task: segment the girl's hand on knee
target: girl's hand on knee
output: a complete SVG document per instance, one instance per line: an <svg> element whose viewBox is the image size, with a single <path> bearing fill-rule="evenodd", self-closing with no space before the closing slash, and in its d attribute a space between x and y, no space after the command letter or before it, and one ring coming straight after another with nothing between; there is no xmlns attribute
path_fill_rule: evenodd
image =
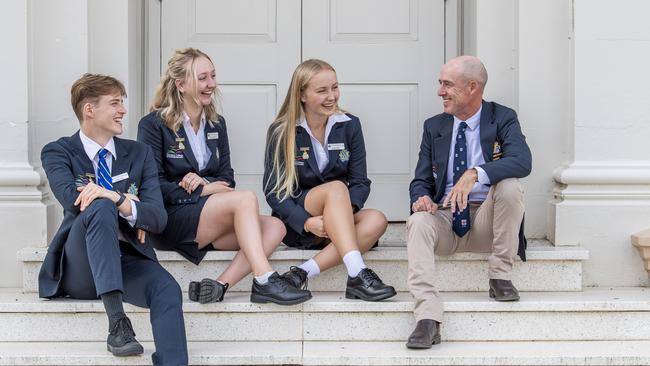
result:
<svg viewBox="0 0 650 366"><path fill-rule="evenodd" d="M326 232L324 227L323 216L316 216L308 218L305 223L304 226L305 231L313 234L320 237L327 238L328 236Z"/></svg>

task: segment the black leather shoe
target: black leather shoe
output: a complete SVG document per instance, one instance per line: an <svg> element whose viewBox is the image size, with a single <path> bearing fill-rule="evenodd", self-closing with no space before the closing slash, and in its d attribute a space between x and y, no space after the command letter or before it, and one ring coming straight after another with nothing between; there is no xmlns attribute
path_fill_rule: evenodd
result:
<svg viewBox="0 0 650 366"><path fill-rule="evenodd" d="M409 337L406 346L411 349L427 349L432 347L433 345L441 343L440 327L440 323L431 319L423 319L418 321L414 330Z"/></svg>
<svg viewBox="0 0 650 366"><path fill-rule="evenodd" d="M270 302L282 305L289 305L298 304L309 300L312 296L310 291L296 288L285 279L280 276L276 271L269 278L267 284L260 284L254 279L253 281L250 300L254 303L266 303Z"/></svg>
<svg viewBox="0 0 650 366"><path fill-rule="evenodd" d="M489 296L497 301L518 301L520 298L518 291L514 286L510 280L490 279L489 282Z"/></svg>
<svg viewBox="0 0 650 366"><path fill-rule="evenodd" d="M368 268L363 268L356 277L348 277L345 297L349 299L360 299L366 301L380 301L397 295L395 289L391 286L384 284L375 272Z"/></svg>
<svg viewBox="0 0 650 366"><path fill-rule="evenodd" d="M295 266L291 266L288 271L281 275L287 282L293 286L298 289L302 289L306 290L308 283L308 273L300 267Z"/></svg>
<svg viewBox="0 0 650 366"><path fill-rule="evenodd" d="M144 350L142 346L135 338L135 334L130 321L128 317L125 316L116 321L116 322L110 330L110 332L107 338L107 350L111 352L115 356L121 357L126 356L132 356L142 354Z"/></svg>
<svg viewBox="0 0 650 366"><path fill-rule="evenodd" d="M189 300L203 304L215 302L220 302L223 300L225 293L229 286L229 283L222 284L217 281L207 278L206 278L199 282L195 281L190 282L188 292Z"/></svg>

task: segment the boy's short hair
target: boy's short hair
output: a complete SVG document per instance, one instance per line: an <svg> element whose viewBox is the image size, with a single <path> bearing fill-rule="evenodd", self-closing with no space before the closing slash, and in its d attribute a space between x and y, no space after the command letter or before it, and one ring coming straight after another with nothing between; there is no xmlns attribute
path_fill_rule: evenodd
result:
<svg viewBox="0 0 650 366"><path fill-rule="evenodd" d="M84 103L96 103L101 96L108 95L118 92L124 97L126 97L126 91L124 85L117 79L111 76L99 74L86 73L73 84L71 88L71 105L80 123L83 119L83 115L82 111Z"/></svg>

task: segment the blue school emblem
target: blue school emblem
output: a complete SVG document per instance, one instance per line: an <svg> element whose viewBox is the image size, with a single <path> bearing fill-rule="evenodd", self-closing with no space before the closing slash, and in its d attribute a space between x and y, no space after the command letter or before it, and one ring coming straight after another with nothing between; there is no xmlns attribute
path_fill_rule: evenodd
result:
<svg viewBox="0 0 650 366"><path fill-rule="evenodd" d="M346 162L348 161L350 156L350 152L346 149L345 148L339 152L339 158L341 162Z"/></svg>

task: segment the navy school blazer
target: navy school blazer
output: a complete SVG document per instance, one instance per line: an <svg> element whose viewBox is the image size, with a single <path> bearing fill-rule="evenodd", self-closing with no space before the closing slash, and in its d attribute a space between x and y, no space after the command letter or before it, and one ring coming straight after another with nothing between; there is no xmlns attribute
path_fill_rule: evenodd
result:
<svg viewBox="0 0 650 366"><path fill-rule="evenodd" d="M76 188L79 183L89 175L95 176L93 164L84 151L78 132L70 137L64 137L48 144L42 149L41 160L53 194L64 209L64 218L50 245L39 274L39 296L49 298L64 295L59 285L63 271L62 267L65 243L75 220L80 213L79 206L73 205L79 194ZM153 247L154 235L146 235L145 243L141 244L137 238L137 228L156 234L164 230L167 220L159 186L156 167L151 149L146 145L130 140L114 138L117 157L112 164L111 173L114 177L124 173L128 173L128 178L113 184L113 189L125 193L137 193L140 201L135 201L137 215L136 224L132 228L126 220L118 216L119 230L126 242L130 243L140 254L152 260L157 260Z"/></svg>
<svg viewBox="0 0 650 366"><path fill-rule="evenodd" d="M360 121L356 116L345 113L351 120L334 124L328 138L329 163L321 174L319 171L309 133L303 128L297 125L296 132L296 143L295 158L292 163L296 165L298 180L298 188L292 195L297 197L303 190L307 190L330 181L339 180L345 183L348 187L351 203L355 212L362 209L369 195L371 182L367 177L367 171L365 145ZM297 203L297 199L290 196L281 202L271 190L275 183L275 175L271 174L272 168L272 156L274 147L269 143L267 135L267 142L263 183L266 199L273 212L273 216L280 218L286 225L297 233L303 233L305 221L311 216L302 206Z"/></svg>
<svg viewBox="0 0 650 366"><path fill-rule="evenodd" d="M506 178L523 178L530 174L532 167L532 156L523 134L515 111L509 108L496 103L483 101L480 122L480 135L482 151L485 163L481 166L489 177L491 184L495 184ZM430 196L435 203L440 203L444 195L447 178L447 171L453 128L453 116L443 113L430 118L425 121L419 156L414 178L410 184L410 207L420 196ZM518 254L525 261L525 254L526 240L523 234L523 219L519 235L520 242Z"/></svg>
<svg viewBox="0 0 650 366"><path fill-rule="evenodd" d="M176 133L166 126L158 112L154 111L142 118L139 122L137 140L151 146L158 169L158 175L165 205L170 212L174 211L174 206L196 203L199 199L203 186L200 186L189 195L184 189L177 185L188 172L193 172L210 182L219 181L227 182L231 187L235 188L234 173L230 163L230 154L226 124L223 116L218 116L218 122L206 123L204 131L206 138L206 143L212 154L205 168L201 170L198 169L198 164L182 125Z"/></svg>

